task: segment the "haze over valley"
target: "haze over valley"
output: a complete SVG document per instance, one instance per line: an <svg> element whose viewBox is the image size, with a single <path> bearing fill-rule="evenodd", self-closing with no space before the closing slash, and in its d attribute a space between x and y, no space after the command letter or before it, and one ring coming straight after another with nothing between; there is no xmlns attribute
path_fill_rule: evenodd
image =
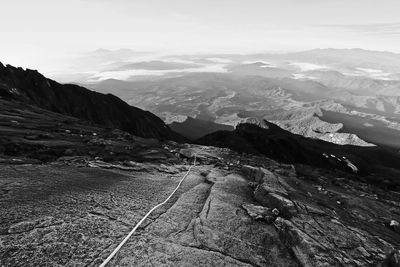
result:
<svg viewBox="0 0 400 267"><path fill-rule="evenodd" d="M242 122L268 120L294 133L335 143L367 146L377 144L400 148L400 138L395 138L400 128L400 76L400 55L394 53L370 51L359 49L318 49L303 52L283 54L228 55L223 54L164 56L145 61L118 62L121 50L114 51L98 50L84 59L89 62L95 62L103 67L94 74L75 73L76 80L68 81L79 83L99 92L116 94L130 104L150 111L161 117L167 123L184 123L187 117L225 125L235 126ZM111 57L116 60L110 64ZM58 77L62 80L69 77Z"/></svg>

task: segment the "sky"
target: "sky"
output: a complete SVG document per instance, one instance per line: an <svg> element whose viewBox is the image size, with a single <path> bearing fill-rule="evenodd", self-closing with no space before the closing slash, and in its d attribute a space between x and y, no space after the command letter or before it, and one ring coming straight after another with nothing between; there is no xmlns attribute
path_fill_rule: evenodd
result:
<svg viewBox="0 0 400 267"><path fill-rule="evenodd" d="M151 51L176 54L193 53L235 53L286 52L320 48L359 48L400 53L400 1L396 0L195 0L26 0L0 0L0 24L2 28L0 34L0 62L37 69L46 72L62 69L71 59L81 54L101 48L110 49L128 48L139 51Z"/></svg>

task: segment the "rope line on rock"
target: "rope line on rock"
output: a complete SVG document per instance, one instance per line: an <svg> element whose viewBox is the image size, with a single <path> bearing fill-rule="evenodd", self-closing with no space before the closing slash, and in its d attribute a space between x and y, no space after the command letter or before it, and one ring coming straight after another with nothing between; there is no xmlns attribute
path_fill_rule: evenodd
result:
<svg viewBox="0 0 400 267"><path fill-rule="evenodd" d="M192 165L191 165L186 173L181 179L176 187L170 195L162 202L153 207L135 226L124 239L114 250L103 262L100 266L101 267L105 267L110 261L119 251L122 247L139 227L148 217L154 210L160 207L168 202L173 195L174 195L190 172L191 170L196 164L197 154L200 152L198 152L194 154L194 160Z"/></svg>

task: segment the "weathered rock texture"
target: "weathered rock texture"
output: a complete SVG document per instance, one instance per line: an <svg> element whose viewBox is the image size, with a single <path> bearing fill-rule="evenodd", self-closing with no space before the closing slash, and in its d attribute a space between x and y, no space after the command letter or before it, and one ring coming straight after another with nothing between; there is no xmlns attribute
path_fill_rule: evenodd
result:
<svg viewBox="0 0 400 267"><path fill-rule="evenodd" d="M368 266L373 265L383 260L386 254L399 245L399 240L394 242L394 231L384 227L385 221L394 216L398 216L400 212L394 212L399 203L397 193L391 194L397 201L389 201L361 190L369 191L367 185L323 175L318 178L318 184L309 183L305 180L299 180L293 168L289 167L286 171L275 174L263 168L256 168L249 166L244 166L243 170L246 175L259 184L254 191L255 198L266 207L275 208L281 211L280 216L273 222L279 234L280 239L292 253L300 265L305 266ZM392 203L388 206L383 207L384 203Z"/></svg>
<svg viewBox="0 0 400 267"><path fill-rule="evenodd" d="M398 176L383 176L390 173L380 165L382 175L360 176L334 168L330 170L298 164L294 165L280 164L264 156L239 154L228 149L174 143L140 138L122 131L92 126L81 120L32 106L0 99L0 139L0 266L98 266L112 251L148 210L165 199L188 169L196 153L197 164L172 199L164 206L156 210L121 250L110 266L367 266L396 261L397 253L390 253L400 246L400 236L396 222L400 221L400 195L395 187ZM291 148L305 147L309 149L295 156L326 160L319 150L313 151L311 141L297 140L288 147L279 130L271 143L264 143L255 129L256 144L265 151L272 148L280 155L292 153ZM330 154L340 155L335 149ZM304 142L301 147L295 142Z"/></svg>

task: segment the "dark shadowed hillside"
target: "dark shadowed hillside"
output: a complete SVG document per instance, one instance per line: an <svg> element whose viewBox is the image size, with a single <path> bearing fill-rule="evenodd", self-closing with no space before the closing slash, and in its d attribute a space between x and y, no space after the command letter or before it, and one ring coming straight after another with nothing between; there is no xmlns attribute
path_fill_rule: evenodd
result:
<svg viewBox="0 0 400 267"><path fill-rule="evenodd" d="M229 148L238 152L263 155L284 163L301 163L319 167L339 169L350 172L356 172L368 176L372 174L371 182L377 183L381 185L400 186L400 179L398 179L400 162L400 155L394 151L379 147L362 147L347 145L338 145L320 140L308 138L288 132L271 123L265 122L265 127L261 128L253 124L241 124L237 126L235 131L221 131L207 135L197 140L199 144L216 146ZM352 170L351 164L356 167L356 171ZM380 176L376 175L378 172Z"/></svg>
<svg viewBox="0 0 400 267"><path fill-rule="evenodd" d="M152 138L178 140L184 139L171 130L163 121L153 114L129 105L114 95L97 93L76 85L68 84L63 85L47 78L34 70L18 68L9 65L3 66L0 62L0 97L10 100L14 100L37 106L52 111L86 120L93 123L107 127L120 129L141 137Z"/></svg>
<svg viewBox="0 0 400 267"><path fill-rule="evenodd" d="M197 139L203 136L214 132L223 130L230 131L234 130L234 127L229 125L220 124L213 122L200 119L189 117L183 122L174 122L169 125L171 129L187 138L192 140Z"/></svg>

